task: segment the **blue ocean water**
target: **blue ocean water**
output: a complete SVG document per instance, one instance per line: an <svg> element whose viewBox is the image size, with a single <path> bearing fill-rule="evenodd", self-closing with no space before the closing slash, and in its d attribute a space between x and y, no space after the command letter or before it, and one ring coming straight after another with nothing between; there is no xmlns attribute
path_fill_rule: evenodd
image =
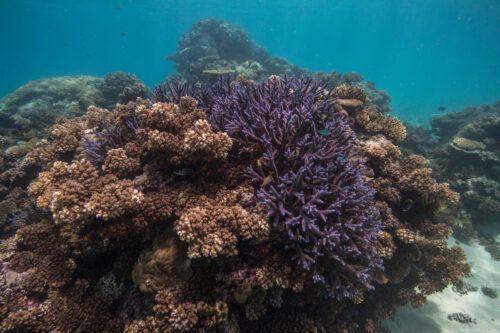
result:
<svg viewBox="0 0 500 333"><path fill-rule="evenodd" d="M240 25L273 54L286 57L292 63L318 71L356 71L392 95L395 113L405 119L415 121L428 119L442 105L453 111L468 105L496 102L500 97L500 0L273 0L239 0L235 1L213 0L78 0L0 0L0 97L30 80L50 76L78 74L102 75L117 70L132 72L152 87L174 71L172 64L163 58L174 53L180 35L188 32L194 23L203 18L220 18Z"/></svg>

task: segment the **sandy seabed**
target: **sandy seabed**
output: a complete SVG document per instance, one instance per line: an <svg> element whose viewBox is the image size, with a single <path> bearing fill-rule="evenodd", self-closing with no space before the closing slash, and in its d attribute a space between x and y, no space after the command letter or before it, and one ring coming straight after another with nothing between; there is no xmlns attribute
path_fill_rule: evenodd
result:
<svg viewBox="0 0 500 333"><path fill-rule="evenodd" d="M461 295L452 290L451 286L442 292L429 296L427 304L420 308L403 307L398 311L393 321L389 320L384 323L385 328L392 333L453 333L466 332L477 333L500 332L500 296L493 299L483 294L480 288L484 286L496 289L500 294L500 261L494 261L489 254L483 247L476 243L470 244L458 243L465 251L472 268L472 275L464 280L469 284L478 287L478 291L470 292L465 295ZM448 320L448 315L456 312L461 312L475 319L476 323L463 324L457 321ZM450 245L457 244L457 240L451 239ZM496 239L500 238L500 233L496 233Z"/></svg>

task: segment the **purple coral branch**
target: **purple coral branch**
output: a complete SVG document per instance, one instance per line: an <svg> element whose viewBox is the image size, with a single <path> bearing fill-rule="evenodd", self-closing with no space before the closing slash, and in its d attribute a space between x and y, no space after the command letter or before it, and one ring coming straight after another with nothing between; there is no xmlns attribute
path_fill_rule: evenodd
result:
<svg viewBox="0 0 500 333"><path fill-rule="evenodd" d="M364 179L366 168L358 157L359 153L353 145L355 138L347 122L334 108L335 101L321 85L310 79L273 79L252 85L235 84L213 99L213 105L207 112L214 127L227 133L235 143L235 148L240 155L247 151L248 146L258 147L255 158L261 162L248 167L247 174L257 188L257 198L267 210L274 231L285 248L295 252L294 259L301 268L314 272L315 280L326 281L334 295L352 295L353 288L361 286L369 288L373 267L381 267L382 262L373 243L381 227L379 215L373 204L374 191ZM334 275L320 272L336 271Z"/></svg>

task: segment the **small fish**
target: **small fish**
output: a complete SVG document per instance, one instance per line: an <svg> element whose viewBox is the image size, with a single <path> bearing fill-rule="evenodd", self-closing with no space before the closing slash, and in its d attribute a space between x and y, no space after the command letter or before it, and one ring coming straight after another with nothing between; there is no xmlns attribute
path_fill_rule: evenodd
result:
<svg viewBox="0 0 500 333"><path fill-rule="evenodd" d="M447 107L445 106L441 106L437 107L437 110L441 112L443 112L447 110Z"/></svg>
<svg viewBox="0 0 500 333"><path fill-rule="evenodd" d="M265 177L262 182L261 187L265 187L270 184L273 178L271 175L269 175Z"/></svg>
<svg viewBox="0 0 500 333"><path fill-rule="evenodd" d="M174 175L181 176L183 177L192 175L194 173L193 169L186 168L183 168L173 171Z"/></svg>
<svg viewBox="0 0 500 333"><path fill-rule="evenodd" d="M382 271L377 269L376 271L375 269L375 276L374 276L377 283L381 284L385 284L389 282L389 278L386 273Z"/></svg>
<svg viewBox="0 0 500 333"><path fill-rule="evenodd" d="M327 136L331 134L331 131L328 129L320 129L318 132L319 134L323 136Z"/></svg>
<svg viewBox="0 0 500 333"><path fill-rule="evenodd" d="M122 31L121 34L122 37L124 37L128 36L128 32L124 31Z"/></svg>
<svg viewBox="0 0 500 333"><path fill-rule="evenodd" d="M205 74L214 75L223 75L230 74L235 72L236 71L231 69L227 69L223 68L225 69L208 69L201 71Z"/></svg>

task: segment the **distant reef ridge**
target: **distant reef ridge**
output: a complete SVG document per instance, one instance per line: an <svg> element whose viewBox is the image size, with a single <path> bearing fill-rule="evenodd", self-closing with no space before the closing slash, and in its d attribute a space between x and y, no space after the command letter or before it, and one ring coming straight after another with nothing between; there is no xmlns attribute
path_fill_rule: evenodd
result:
<svg viewBox="0 0 500 333"><path fill-rule="evenodd" d="M205 82L215 82L219 76L230 74L241 80L262 81L273 75L283 76L312 76L331 87L346 84L360 87L366 92L369 103L376 105L380 112L391 112L391 97L387 92L376 88L375 83L365 80L359 73L314 72L290 63L286 58L271 55L265 47L256 43L250 34L237 25L221 20L208 19L200 21L193 25L191 31L180 38L176 53L166 58L174 62L177 74L172 75L171 79L182 79L190 81Z"/></svg>

